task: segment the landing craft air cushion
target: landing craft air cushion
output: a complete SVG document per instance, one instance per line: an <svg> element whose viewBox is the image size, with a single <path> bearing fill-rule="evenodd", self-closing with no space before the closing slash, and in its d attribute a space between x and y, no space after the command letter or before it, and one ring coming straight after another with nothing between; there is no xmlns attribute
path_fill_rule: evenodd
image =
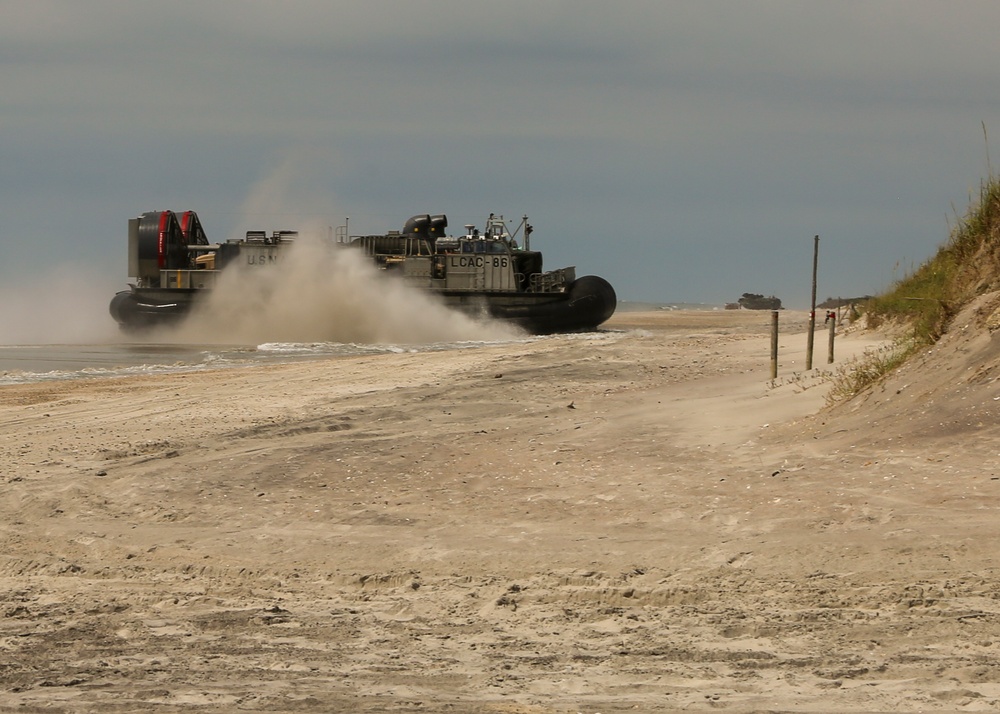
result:
<svg viewBox="0 0 1000 714"><path fill-rule="evenodd" d="M607 320L616 310L616 294L611 284L596 275L576 278L574 266L543 272L541 252L530 250L531 227L525 216L512 235L502 217L491 213L482 232L468 224L460 237L444 235L448 223L445 215L420 214L409 218L401 232L393 231L383 235L348 235L345 226L331 242L331 249L357 250L380 270L403 280L408 285L440 296L447 306L473 316L490 315L537 334L592 330ZM221 272L234 265L264 267L278 263L299 235L294 231L248 231L245 238L211 245L195 212L154 211L129 221L128 259L129 275L137 281L114 296L109 307L112 316L124 330L139 330L179 322L215 285ZM523 231L523 247L517 243L517 235Z"/></svg>

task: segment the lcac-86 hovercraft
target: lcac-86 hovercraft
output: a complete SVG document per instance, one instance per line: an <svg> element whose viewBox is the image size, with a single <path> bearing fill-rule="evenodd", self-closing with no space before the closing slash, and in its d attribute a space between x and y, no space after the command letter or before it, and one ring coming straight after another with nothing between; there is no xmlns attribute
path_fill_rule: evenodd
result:
<svg viewBox="0 0 1000 714"><path fill-rule="evenodd" d="M409 286L439 295L447 306L474 316L486 314L536 334L592 330L612 316L617 302L614 288L603 278L591 275L577 278L574 266L543 271L541 253L530 248L531 227L525 215L512 234L502 216L490 215L482 231L470 224L460 236L446 235L447 216L423 214L411 217L400 232L392 231L383 235L349 235L346 226L339 228L331 249L357 250L381 271L399 277ZM128 243L128 275L136 279L127 290L115 294L109 312L124 330L141 330L178 322L215 287L221 273L234 265L267 266L280 262L298 239L297 231L249 231L244 238L210 244L196 212L154 211L129 220ZM244 279L253 279L254 270Z"/></svg>

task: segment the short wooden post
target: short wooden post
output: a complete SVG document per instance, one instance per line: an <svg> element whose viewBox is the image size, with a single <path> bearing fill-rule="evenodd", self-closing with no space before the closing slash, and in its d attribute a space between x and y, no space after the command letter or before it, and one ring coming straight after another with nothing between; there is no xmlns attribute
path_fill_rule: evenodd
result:
<svg viewBox="0 0 1000 714"><path fill-rule="evenodd" d="M835 332L837 320L836 313L833 313L833 315L829 320L829 331L828 354L827 364L832 364L834 361L834 348Z"/></svg>
<svg viewBox="0 0 1000 714"><path fill-rule="evenodd" d="M778 322L779 314L777 310L773 310L771 317L771 380L777 379L778 363Z"/></svg>

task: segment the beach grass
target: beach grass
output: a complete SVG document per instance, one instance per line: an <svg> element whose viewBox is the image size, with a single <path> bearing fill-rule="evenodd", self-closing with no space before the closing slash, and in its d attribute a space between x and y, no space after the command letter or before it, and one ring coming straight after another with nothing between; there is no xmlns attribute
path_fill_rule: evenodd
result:
<svg viewBox="0 0 1000 714"><path fill-rule="evenodd" d="M973 198L965 215L958 218L947 240L929 260L896 282L884 293L868 300L861 308L869 328L888 328L900 335L888 353L866 355L835 376L829 399L836 401L852 397L878 381L921 349L938 341L947 330L951 318L969 301L1000 286L1000 180L991 170L989 177L981 182L978 197Z"/></svg>

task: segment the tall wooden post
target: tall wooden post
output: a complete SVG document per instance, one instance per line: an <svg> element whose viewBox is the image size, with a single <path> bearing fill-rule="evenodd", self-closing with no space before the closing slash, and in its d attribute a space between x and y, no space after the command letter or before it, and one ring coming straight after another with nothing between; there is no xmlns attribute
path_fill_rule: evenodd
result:
<svg viewBox="0 0 1000 714"><path fill-rule="evenodd" d="M809 324L807 343L806 364L804 369L808 370L812 369L812 365L814 342L814 336L816 317L816 300L817 278L819 236L817 234L814 239L814 250L812 272L812 283Z"/></svg>
<svg viewBox="0 0 1000 714"><path fill-rule="evenodd" d="M773 309L771 324L771 380L777 379L778 363L778 326L779 312Z"/></svg>

